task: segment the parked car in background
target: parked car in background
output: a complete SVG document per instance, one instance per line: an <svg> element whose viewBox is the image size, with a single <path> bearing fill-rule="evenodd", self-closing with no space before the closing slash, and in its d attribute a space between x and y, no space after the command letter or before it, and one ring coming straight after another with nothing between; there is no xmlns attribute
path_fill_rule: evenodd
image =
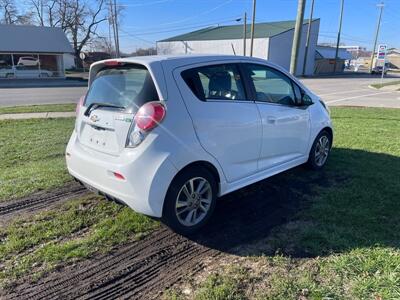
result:
<svg viewBox="0 0 400 300"><path fill-rule="evenodd" d="M26 56L27 57L20 57L17 64L19 66L38 66L39 64L39 60L38 58Z"/></svg>
<svg viewBox="0 0 400 300"><path fill-rule="evenodd" d="M19 66L14 66L16 67L6 68L1 68L0 71L0 78L46 78L51 77L53 76L53 72L46 70L39 70L39 69L35 67Z"/></svg>
<svg viewBox="0 0 400 300"><path fill-rule="evenodd" d="M382 74L383 68L383 66L376 66L372 68L371 73L372 74ZM388 70L388 66L386 64L385 67L384 74L386 75Z"/></svg>
<svg viewBox="0 0 400 300"><path fill-rule="evenodd" d="M321 169L326 163L333 142L333 131L328 109L324 103L298 80L283 69L262 59L236 56L187 56L161 56L136 57L96 62L91 66L88 93L78 103L75 127L66 150L66 162L70 174L90 189L95 190L112 200L125 203L135 211L158 218L177 232L186 234L194 232L206 224L213 212L218 197L296 166L307 163L313 169Z"/></svg>

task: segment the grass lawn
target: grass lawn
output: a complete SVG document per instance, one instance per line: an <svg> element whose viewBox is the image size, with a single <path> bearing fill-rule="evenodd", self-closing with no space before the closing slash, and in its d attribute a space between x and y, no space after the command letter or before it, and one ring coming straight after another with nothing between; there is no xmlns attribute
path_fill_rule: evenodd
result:
<svg viewBox="0 0 400 300"><path fill-rule="evenodd" d="M66 170L64 155L65 148L74 126L73 118L58 119L5 120L0 122L0 201L12 198L24 196L39 190L47 189L62 185L71 179Z"/></svg>
<svg viewBox="0 0 400 300"><path fill-rule="evenodd" d="M0 114L26 113L41 112L71 112L75 111L76 104L47 104L42 105L20 106L4 107L0 107Z"/></svg>
<svg viewBox="0 0 400 300"><path fill-rule="evenodd" d="M394 80L396 81L391 81L387 82L380 84L382 83L371 84L371 86L377 89L379 89L386 86L395 85L400 85L400 80Z"/></svg>
<svg viewBox="0 0 400 300"><path fill-rule="evenodd" d="M170 298L221 299L244 299L248 298L269 299L400 299L400 124L400 109L332 108L332 116L336 129L334 148L328 164L324 171L327 177L332 179L332 184L325 186L309 181L306 172L304 178L292 178L293 171L280 175L308 185L309 193L303 196L304 206L285 224L276 228L257 243L258 252L253 251L251 245L245 245L233 256L227 256L226 263L211 269L211 275L201 274L201 280L191 282L192 293L188 295L172 290L166 294ZM86 196L61 205L58 209L43 212L35 216L22 217L0 228L0 286L11 284L20 278L27 275L35 279L61 264L68 263L91 256L94 252L107 251L114 245L139 238L157 226L157 223L128 209L92 196ZM38 119L34 120L0 121L0 199L8 199L29 194L35 191L60 186L70 180L65 168L64 151L74 123L74 119Z"/></svg>
<svg viewBox="0 0 400 300"><path fill-rule="evenodd" d="M331 184L324 186L307 178L307 173L301 178L291 176L301 173L291 171L278 176L289 177L298 184L305 184L310 191L307 195L302 195L302 208L284 224L275 228L263 238L251 245L244 245L202 273L188 279L183 284L168 291L165 297L171 299L297 299L305 300L322 299L400 299L400 110L392 109L352 108L332 108L332 116L335 128L335 140L330 159L324 171L325 175L332 180Z"/></svg>

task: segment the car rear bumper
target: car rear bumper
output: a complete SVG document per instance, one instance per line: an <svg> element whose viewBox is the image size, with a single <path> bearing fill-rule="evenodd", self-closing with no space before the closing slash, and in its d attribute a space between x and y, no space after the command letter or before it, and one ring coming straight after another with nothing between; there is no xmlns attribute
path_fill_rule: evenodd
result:
<svg viewBox="0 0 400 300"><path fill-rule="evenodd" d="M140 145L145 149L127 149L117 157L105 154L99 152L85 147L80 144L74 131L67 146L66 155L66 160L69 173L79 181L88 186L110 197L123 202L137 212L156 217L161 217L162 213L163 203L170 183L177 172L176 168L172 164L165 153L156 153L151 145ZM123 178L116 177L115 173L121 174Z"/></svg>

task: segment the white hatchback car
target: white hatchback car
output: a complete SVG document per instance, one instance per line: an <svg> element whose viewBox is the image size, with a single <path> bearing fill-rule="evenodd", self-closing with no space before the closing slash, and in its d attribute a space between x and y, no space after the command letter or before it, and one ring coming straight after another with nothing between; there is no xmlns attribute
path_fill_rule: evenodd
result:
<svg viewBox="0 0 400 300"><path fill-rule="evenodd" d="M125 203L135 211L158 218L179 233L193 233L208 221L214 209L217 197L307 162L313 169L321 169L325 164L331 148L333 137L332 125L327 108L323 102L294 77L281 68L262 59L236 56L187 56L150 56L101 61L93 64L90 70L89 89L78 105L76 124L66 150L66 159L69 173L86 186L97 191L110 199Z"/></svg>

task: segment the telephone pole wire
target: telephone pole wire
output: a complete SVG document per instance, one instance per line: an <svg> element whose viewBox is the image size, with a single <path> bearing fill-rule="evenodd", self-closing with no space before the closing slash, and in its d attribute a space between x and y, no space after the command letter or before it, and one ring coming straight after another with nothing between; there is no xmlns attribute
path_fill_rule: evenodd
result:
<svg viewBox="0 0 400 300"><path fill-rule="evenodd" d="M380 29L381 20L383 11L384 3L382 2L376 6L380 8L380 11L378 19L374 41L374 43L371 56L371 62L369 67L369 71L371 74L372 70L375 56L375 54L377 43L378 37Z"/></svg>
<svg viewBox="0 0 400 300"><path fill-rule="evenodd" d="M297 16L296 21L294 33L292 49L291 56L290 69L290 73L294 75L296 74L297 61L298 55L299 46L300 46L301 35L303 24L304 16L305 4L305 0L298 0Z"/></svg>
<svg viewBox="0 0 400 300"><path fill-rule="evenodd" d="M313 18L314 4L315 0L312 0L310 14L308 25L307 35L306 42L304 59L303 66L302 75L304 76L306 72L307 62L308 53L310 41L311 31Z"/></svg>
<svg viewBox="0 0 400 300"><path fill-rule="evenodd" d="M336 71L338 56L340 41L341 34L342 22L343 16L344 4L344 0L341 0L341 9L339 21L339 26L337 40L335 55L334 68L334 74Z"/></svg>
<svg viewBox="0 0 400 300"><path fill-rule="evenodd" d="M251 32L251 36L250 51L250 55L252 58L253 54L253 51L254 35L255 20L256 10L256 0L253 0L253 10L252 17Z"/></svg>

